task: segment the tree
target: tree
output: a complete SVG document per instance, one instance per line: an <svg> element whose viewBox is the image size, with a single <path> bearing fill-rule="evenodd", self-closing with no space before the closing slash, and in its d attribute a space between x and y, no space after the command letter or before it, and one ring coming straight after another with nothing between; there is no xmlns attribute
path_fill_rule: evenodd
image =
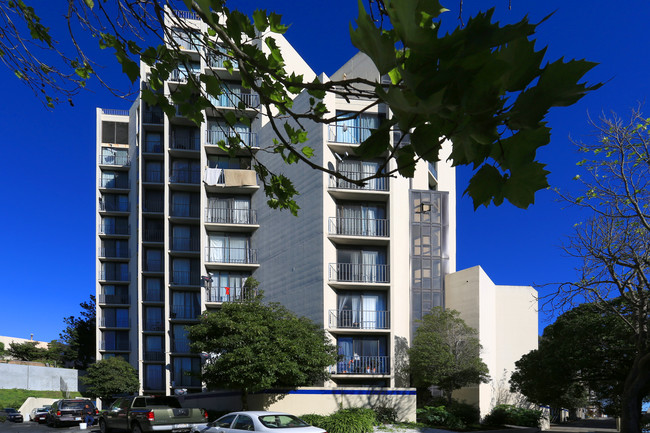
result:
<svg viewBox="0 0 650 433"><path fill-rule="evenodd" d="M137 393L139 389L139 382L137 373L134 367L122 358L118 356L115 357L105 358L87 367L87 375L80 378L82 382L86 387L86 393L93 398L109 398L117 394L128 394Z"/></svg>
<svg viewBox="0 0 650 433"><path fill-rule="evenodd" d="M510 380L512 392L520 392L531 402L552 407L574 409L587 406L588 403L598 404L610 415L620 416L620 400L625 379L634 358L634 335L608 308L590 303L584 303L559 316L553 324L546 327L538 348L525 355L518 361Z"/></svg>
<svg viewBox="0 0 650 433"><path fill-rule="evenodd" d="M408 352L409 356L411 377L413 384L419 388L427 388L431 386L437 386L442 390L450 403L452 402L452 392L462 387L475 384L489 382L489 370L480 357L481 346L479 342L477 331L466 324L460 317L460 313L454 310L437 307L421 319L415 333L411 347Z"/></svg>
<svg viewBox="0 0 650 433"><path fill-rule="evenodd" d="M629 120L623 120L615 115L611 118L603 117L592 125L596 128L597 139L589 143L577 142L578 150L586 156L579 164L585 173L577 177L583 188L583 195L562 194L564 200L591 211L591 217L582 224L577 225L575 233L564 248L566 252L582 261L577 281L562 283L548 298L548 302L557 307L571 306L584 301L595 303L615 315L634 337L634 354L621 391L621 433L638 432L643 398L650 393L650 267L650 181L650 122L638 109L633 111ZM606 302L620 297L620 303Z"/></svg>
<svg viewBox="0 0 650 433"><path fill-rule="evenodd" d="M243 409L248 409L248 394L272 388L284 389L312 385L328 378L326 367L335 364L337 357L335 347L331 344L323 329L306 318L296 316L280 304L263 304L261 295L242 302L224 303L219 310L203 313L197 324L187 328L193 351L211 355L203 366L202 379L210 388L240 389Z"/></svg>
<svg viewBox="0 0 650 433"><path fill-rule="evenodd" d="M280 155L289 165L298 161L358 185L377 177L400 175L412 178L416 161L438 162L442 143L451 140L453 165L470 165L476 171L465 191L474 200L474 206L500 204L505 200L523 209L534 202L534 192L548 187L545 165L537 160L536 150L550 142L550 130L544 119L551 107L572 105L588 92L601 86L578 83L595 64L581 60L544 62L545 50L536 51L534 37L537 26L525 18L516 24L503 26L492 22L493 9L476 15L463 26L443 35L438 32L445 18L456 19L435 0L368 0L368 9L360 0L358 18L350 31L351 43L370 58L378 70L375 78L345 77L325 82L307 78L289 71L276 37L288 30L277 13L257 10L250 16L227 6L226 0L188 1L95 2L91 0L73 0L65 3L72 48L64 49L53 39L35 11L21 0L0 3L0 16L10 23L0 41L0 58L51 107L58 101L57 88L67 101L93 77L110 87L99 75L100 70L81 47L94 37L102 49L111 49L132 84L140 78L140 60L151 68L140 98L146 103L160 107L169 117L179 112L198 124L205 120L204 111L216 96L227 95L228 82L215 74L189 74L186 81L170 94L163 94L163 83L181 65L185 71L192 70L192 58L186 48L198 50L206 63L219 59L232 75L235 68L244 86L259 95L259 105L252 106L271 126L277 138L266 150ZM308 146L306 130L312 122L331 124L341 119L341 115L328 112L323 100L328 97L362 98L369 102L364 111L380 105L388 106L393 114L380 123L355 151L362 158L382 160L378 171L358 180L313 161L314 149ZM251 152L255 169L263 183L269 205L297 211L296 190L290 179L272 171ZM251 148L241 136L235 135L221 142L223 149L232 153ZM250 117L228 111L222 113L230 129L237 124L250 125ZM59 68L40 58L33 46L57 54ZM292 104L298 94L303 96L306 103ZM196 20L205 24L203 33L197 31ZM390 143L393 132L400 132L397 142ZM20 34L23 28L29 31L29 37ZM243 100L234 105L245 108Z"/></svg>
<svg viewBox="0 0 650 433"><path fill-rule="evenodd" d="M63 319L67 326L60 334L61 342L67 346L64 355L65 360L73 362L75 367L79 369L84 369L95 360L96 340L96 317L95 296L90 294L90 301L80 303L81 308L80 317L70 316Z"/></svg>
<svg viewBox="0 0 650 433"><path fill-rule="evenodd" d="M37 346L38 343L34 341L26 341L28 342L21 343L13 342L9 344L8 354L14 358L23 361L33 361L40 360L46 358L47 350Z"/></svg>

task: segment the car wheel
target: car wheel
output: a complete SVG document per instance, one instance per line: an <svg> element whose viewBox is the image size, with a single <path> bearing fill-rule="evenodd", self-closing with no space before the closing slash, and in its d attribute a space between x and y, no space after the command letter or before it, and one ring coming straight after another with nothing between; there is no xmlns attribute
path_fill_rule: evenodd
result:
<svg viewBox="0 0 650 433"><path fill-rule="evenodd" d="M142 433L141 426L140 428L139 424L135 424L132 428L132 433Z"/></svg>
<svg viewBox="0 0 650 433"><path fill-rule="evenodd" d="M110 431L110 430L107 425L105 420L101 419L99 421L99 426L101 433L109 433Z"/></svg>

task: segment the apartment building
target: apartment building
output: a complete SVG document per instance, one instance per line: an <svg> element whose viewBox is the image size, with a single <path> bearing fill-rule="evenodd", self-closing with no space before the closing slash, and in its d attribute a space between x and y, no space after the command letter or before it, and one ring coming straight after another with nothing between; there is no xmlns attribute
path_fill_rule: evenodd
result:
<svg viewBox="0 0 650 433"><path fill-rule="evenodd" d="M308 317L328 331L342 358L330 368L331 379L321 387L397 388L410 386L404 368L408 348L417 320L434 307L447 305L445 278L456 271L456 200L455 171L446 160L449 142L441 150L441 163L417 162L414 178L380 177L358 185L298 164L289 166L272 154L261 152L256 156L273 170L286 174L298 188L299 217L269 208L252 165L250 151L228 156L217 144L236 132L255 152L275 137L266 119L257 116L258 95L240 86L237 68L230 75L218 53L207 57L193 38L177 34L177 41L193 57L192 70L180 66L169 78L163 91L172 92L194 72L214 73L229 83L227 92L211 100L215 108L205 111L206 122L198 127L180 115L169 119L158 109L137 100L129 111L97 109L97 359L121 355L138 369L143 393L200 392L203 384L192 374L200 371L200 356L190 353L185 326L195 323L200 313L241 299L243 282L252 275L260 282L267 300L281 302L296 313ZM315 150L314 162L346 175L349 179L359 179L377 171L380 162L356 157L355 149L390 111L383 105L369 107L371 100L340 98L330 94L323 100L330 112L339 114L342 120L331 125L308 123L309 146ZM381 80L370 59L359 53L325 80L353 77ZM290 69L310 80L317 76L281 35L276 37ZM525 341L512 351L517 358L537 344L536 312L529 311ZM225 126L224 113L235 110L251 117L251 125ZM454 308L462 310L477 299L456 296ZM298 95L293 107L307 106L309 95ZM186 20L200 31L202 23L187 14ZM409 140L396 132L393 141ZM147 77L147 66L142 64L141 77ZM527 290L522 302L533 302Z"/></svg>

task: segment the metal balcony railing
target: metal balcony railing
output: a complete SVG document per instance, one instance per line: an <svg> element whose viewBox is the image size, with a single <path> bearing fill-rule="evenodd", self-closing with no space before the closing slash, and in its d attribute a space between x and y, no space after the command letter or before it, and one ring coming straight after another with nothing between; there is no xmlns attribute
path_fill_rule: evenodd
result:
<svg viewBox="0 0 650 433"><path fill-rule="evenodd" d="M255 108L259 106L259 95L256 93L242 93L229 91L225 91L217 97L210 95L209 100L212 105L217 108L239 108L242 102L246 108Z"/></svg>
<svg viewBox="0 0 650 433"><path fill-rule="evenodd" d="M120 249L112 247L109 248L105 247L100 247L98 253L99 257L110 258L130 258L130 250L126 249Z"/></svg>
<svg viewBox="0 0 650 433"><path fill-rule="evenodd" d="M238 70L239 66L238 62L234 59L228 57L227 55L219 53L209 53L207 63L210 68L226 68L225 64L226 60L230 60L231 64L232 64L233 70Z"/></svg>
<svg viewBox="0 0 650 433"><path fill-rule="evenodd" d="M161 362L164 361L164 352L160 351L144 351L144 360L147 361Z"/></svg>
<svg viewBox="0 0 650 433"><path fill-rule="evenodd" d="M190 343L189 339L185 338L173 338L172 341L172 347L174 352L185 353L189 353L190 351Z"/></svg>
<svg viewBox="0 0 650 433"><path fill-rule="evenodd" d="M129 202L117 201L116 202L110 201L105 201L101 199L99 201L99 211L116 212L129 212Z"/></svg>
<svg viewBox="0 0 650 433"><path fill-rule="evenodd" d="M200 150L200 138L197 130L197 135L190 137L183 137L172 134L170 146L172 149L181 150L191 150L196 151Z"/></svg>
<svg viewBox="0 0 650 433"><path fill-rule="evenodd" d="M199 371L191 373L189 372L184 372L181 374L173 374L174 387L198 387L202 386L201 380L199 376Z"/></svg>
<svg viewBox="0 0 650 433"><path fill-rule="evenodd" d="M115 177L113 178L101 178L100 183L100 187L104 188L123 189L129 189L129 179L126 177Z"/></svg>
<svg viewBox="0 0 650 433"><path fill-rule="evenodd" d="M162 172L159 170L145 170L144 174L143 179L144 182L153 183L162 183Z"/></svg>
<svg viewBox="0 0 650 433"><path fill-rule="evenodd" d="M329 327L336 329L368 329L377 330L390 328L390 316L388 311L362 310L329 310Z"/></svg>
<svg viewBox="0 0 650 433"><path fill-rule="evenodd" d="M198 238L176 237L172 237L172 250L176 251L193 252L199 252L200 248L200 241Z"/></svg>
<svg viewBox="0 0 650 433"><path fill-rule="evenodd" d="M200 183L201 175L200 170L177 170L171 172L170 178L170 182L174 183L191 184L196 184Z"/></svg>
<svg viewBox="0 0 650 433"><path fill-rule="evenodd" d="M197 319L200 314L200 308L190 305L172 305L171 312L171 319L181 319L190 320Z"/></svg>
<svg viewBox="0 0 650 433"><path fill-rule="evenodd" d="M130 235L130 225L122 224L117 224L105 222L100 224L99 229L99 233L107 235Z"/></svg>
<svg viewBox="0 0 650 433"><path fill-rule="evenodd" d="M149 289L145 288L144 291L144 301L151 302L161 302L163 301L162 294L161 290L157 289Z"/></svg>
<svg viewBox="0 0 650 433"><path fill-rule="evenodd" d="M144 271L149 272L162 272L163 270L163 261L161 260L145 260L144 265Z"/></svg>
<svg viewBox="0 0 650 433"><path fill-rule="evenodd" d="M332 188L379 191L388 191L388 184L389 186L388 178L380 177L382 178L375 178L367 180L362 186L333 176L330 179L329 186ZM349 179L354 180L360 180L374 174L375 173L365 173L358 171L345 171L341 170L340 173Z"/></svg>
<svg viewBox="0 0 650 433"><path fill-rule="evenodd" d="M223 263L246 264L257 264L257 250L248 248L205 247L205 261L211 263Z"/></svg>
<svg viewBox="0 0 650 433"><path fill-rule="evenodd" d="M99 160L99 164L103 165L120 166L130 166L130 160L129 155L125 154L118 154L107 152L103 152L100 156Z"/></svg>
<svg viewBox="0 0 650 433"><path fill-rule="evenodd" d="M186 271L172 271L172 278L171 285L194 286L199 286L201 283L200 275L196 272Z"/></svg>
<svg viewBox="0 0 650 433"><path fill-rule="evenodd" d="M329 217L329 235L363 236L372 237L389 237L388 226L388 219L356 218L334 217Z"/></svg>
<svg viewBox="0 0 650 433"><path fill-rule="evenodd" d="M370 264L348 263L330 263L329 270L329 277L330 281L345 282L372 283L389 283L389 265L385 264Z"/></svg>
<svg viewBox="0 0 650 433"><path fill-rule="evenodd" d="M231 288L228 294L225 288L211 288L207 294L207 302L238 302L246 299L243 294L241 289Z"/></svg>
<svg viewBox="0 0 650 433"><path fill-rule="evenodd" d="M370 128L350 125L335 125L328 125L328 139L330 142L350 144L359 144L371 135L372 132Z"/></svg>
<svg viewBox="0 0 650 433"><path fill-rule="evenodd" d="M99 303L106 304L115 304L126 305L130 304L130 300L128 295L124 294L125 295L105 294L99 294Z"/></svg>
<svg viewBox="0 0 650 433"><path fill-rule="evenodd" d="M159 154L163 152L162 145L163 144L159 141L146 141L144 145L144 153L157 153Z"/></svg>
<svg viewBox="0 0 650 433"><path fill-rule="evenodd" d="M169 81L177 82L180 83L184 83L188 82L190 74L194 76L196 81L200 80L199 79L200 71L196 70L188 71L184 69L175 69L170 73Z"/></svg>
<svg viewBox="0 0 650 433"><path fill-rule="evenodd" d="M131 346L129 341L106 341L102 340L100 343L100 350L107 351L130 351Z"/></svg>
<svg viewBox="0 0 650 433"><path fill-rule="evenodd" d="M199 19L198 15L194 12L185 10L178 10L174 9L173 12L174 15L181 19L188 20L199 20Z"/></svg>
<svg viewBox="0 0 650 433"><path fill-rule="evenodd" d="M347 356L349 357L344 357L334 366L330 366L330 373L335 374L345 374L378 375L385 375L390 374L390 356Z"/></svg>
<svg viewBox="0 0 650 433"><path fill-rule="evenodd" d="M100 327L113 328L128 328L130 327L130 323L129 319L114 319L103 317L102 316L100 323Z"/></svg>
<svg viewBox="0 0 650 433"><path fill-rule="evenodd" d="M99 279L105 281L126 281L126 282L130 281L130 274L127 272L114 271L110 271L102 270L100 272Z"/></svg>
<svg viewBox="0 0 650 433"><path fill-rule="evenodd" d="M237 209L227 208L209 207L205 209L205 222L208 223L233 224L257 224L256 211L251 209Z"/></svg>
<svg viewBox="0 0 650 433"><path fill-rule="evenodd" d="M143 241L148 242L163 242L164 238L164 230L160 229L144 229L143 234Z"/></svg>
<svg viewBox="0 0 650 433"><path fill-rule="evenodd" d="M119 109L101 108L102 113L106 115L110 115L127 116L129 115L129 110Z"/></svg>
<svg viewBox="0 0 650 433"><path fill-rule="evenodd" d="M165 385L164 387L163 382L162 376L161 378L145 378L144 382L144 386L143 389L148 390L156 390L156 391L165 389Z"/></svg>
<svg viewBox="0 0 650 433"><path fill-rule="evenodd" d="M159 124L163 123L163 114L162 110L145 110L143 114L143 121L144 123L153 124Z"/></svg>
<svg viewBox="0 0 650 433"><path fill-rule="evenodd" d="M164 331L164 325L162 321L154 320L146 320L144 324L144 330L149 331L156 331L154 332Z"/></svg>
<svg viewBox="0 0 650 433"><path fill-rule="evenodd" d="M220 142L225 142L226 146L228 144L231 137L239 137L240 144L251 147L258 147L257 133L247 131L237 131L231 128L224 127L223 129L210 130L206 131L206 145L219 145Z"/></svg>
<svg viewBox="0 0 650 433"><path fill-rule="evenodd" d="M170 211L171 215L176 217L180 217L199 218L199 206L192 206L181 204L173 204Z"/></svg>
<svg viewBox="0 0 650 433"><path fill-rule="evenodd" d="M158 213L164 211L164 205L163 201L159 200L155 200L147 199L144 201L143 210L145 212L154 212Z"/></svg>

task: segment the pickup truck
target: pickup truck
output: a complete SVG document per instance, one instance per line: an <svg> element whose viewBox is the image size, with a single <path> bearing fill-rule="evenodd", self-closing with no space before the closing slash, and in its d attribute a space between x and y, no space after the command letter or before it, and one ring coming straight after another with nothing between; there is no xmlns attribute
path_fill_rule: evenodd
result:
<svg viewBox="0 0 650 433"><path fill-rule="evenodd" d="M189 432L193 426L199 427L207 423L207 411L197 408L182 408L178 399L173 396L134 396L130 397L119 398L111 405L109 409L101 414L99 420L100 429L102 433L107 433L118 430L129 431L133 433L166 432L173 433Z"/></svg>

